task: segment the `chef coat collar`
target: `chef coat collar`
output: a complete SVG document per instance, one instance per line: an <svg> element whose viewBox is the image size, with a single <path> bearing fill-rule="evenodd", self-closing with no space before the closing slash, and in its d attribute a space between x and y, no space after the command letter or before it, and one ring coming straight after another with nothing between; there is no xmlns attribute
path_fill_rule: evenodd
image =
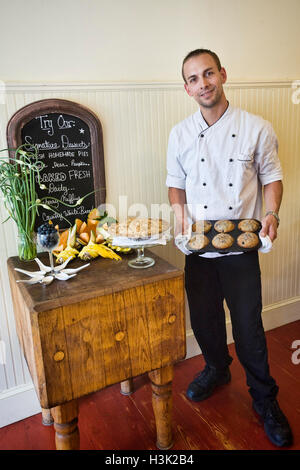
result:
<svg viewBox="0 0 300 470"><path fill-rule="evenodd" d="M226 117L230 115L233 109L228 101L228 105L225 111L224 112L216 122L210 126L208 125L203 116L200 107L198 113L199 123L203 131L210 128L217 127Z"/></svg>

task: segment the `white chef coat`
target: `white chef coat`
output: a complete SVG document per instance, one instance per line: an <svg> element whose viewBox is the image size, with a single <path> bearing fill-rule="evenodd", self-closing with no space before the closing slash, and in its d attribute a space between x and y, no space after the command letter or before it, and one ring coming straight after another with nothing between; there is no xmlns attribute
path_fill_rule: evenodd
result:
<svg viewBox="0 0 300 470"><path fill-rule="evenodd" d="M233 107L229 104L222 116L211 127L207 124L199 110L173 127L169 139L167 158L167 186L186 190L188 218L190 223L197 220L233 219L250 218L260 219L262 207L262 186L282 179L282 172L278 154L278 144L276 135L270 123L259 116L254 115L244 110Z"/></svg>

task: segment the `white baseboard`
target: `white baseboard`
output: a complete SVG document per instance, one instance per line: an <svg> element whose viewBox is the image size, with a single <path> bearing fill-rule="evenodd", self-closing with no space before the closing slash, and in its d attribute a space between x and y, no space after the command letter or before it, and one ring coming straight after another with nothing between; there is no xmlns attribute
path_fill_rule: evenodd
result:
<svg viewBox="0 0 300 470"><path fill-rule="evenodd" d="M33 384L30 383L15 387L1 393L0 394L0 428L34 415L41 412L41 408Z"/></svg>
<svg viewBox="0 0 300 470"><path fill-rule="evenodd" d="M263 323L265 331L273 329L295 321L300 320L300 298L298 297L286 301L271 305L263 309L262 314ZM186 359L201 354L201 351L191 329L187 329L187 352ZM232 331L230 318L227 318L226 324L227 336L227 343L229 344L233 343Z"/></svg>
<svg viewBox="0 0 300 470"><path fill-rule="evenodd" d="M33 384L26 384L8 390L4 392L0 393L0 428L21 420L41 412L41 409ZM300 319L300 298L290 299L290 300L269 306L264 309L262 315L264 327L266 331ZM188 328L187 333L187 352L186 359L202 353L194 337L192 330ZM228 317L226 322L227 332L227 340L228 344L233 342L230 318Z"/></svg>

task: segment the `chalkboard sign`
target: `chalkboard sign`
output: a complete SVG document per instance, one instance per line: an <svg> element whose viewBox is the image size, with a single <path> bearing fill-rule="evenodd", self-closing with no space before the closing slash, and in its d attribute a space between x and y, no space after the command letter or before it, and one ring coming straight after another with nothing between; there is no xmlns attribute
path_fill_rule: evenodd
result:
<svg viewBox="0 0 300 470"><path fill-rule="evenodd" d="M95 194L91 195L83 201L82 205L71 208L57 202L53 197L72 206L83 196L94 191L94 182L91 149L91 141L89 128L84 121L71 115L55 113L50 113L45 115L37 116L24 126L21 133L22 141L30 146L37 145L39 158L45 166L41 173L40 182L46 186L46 190L37 189L40 197L48 196L44 203L54 208L59 214L44 210L37 219L37 227L50 219L61 227L66 224L65 219L73 223L77 217L85 221L89 212L95 205Z"/></svg>
<svg viewBox="0 0 300 470"><path fill-rule="evenodd" d="M66 218L72 226L76 218L86 220L89 212L94 208L105 202L105 183L102 132L100 121L91 111L78 104L66 100L53 99L39 101L26 106L18 111L10 120L7 127L7 137L9 148L15 148L22 144L27 144L30 148L35 146L38 150L38 156L45 166L41 173L41 183L47 188L42 190L37 184L36 189L39 198L48 197L44 202L54 208L58 213L51 212L43 208L39 209L39 215L36 221L36 227L51 219L54 225L58 224L61 229L69 227ZM76 207L69 207L55 201L58 199L69 205L73 205L84 196L95 191Z"/></svg>

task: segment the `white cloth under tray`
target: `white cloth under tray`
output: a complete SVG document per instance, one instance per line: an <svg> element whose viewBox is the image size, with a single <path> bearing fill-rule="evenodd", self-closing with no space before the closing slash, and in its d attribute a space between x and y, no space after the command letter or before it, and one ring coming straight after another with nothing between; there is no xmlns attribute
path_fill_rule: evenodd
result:
<svg viewBox="0 0 300 470"><path fill-rule="evenodd" d="M123 237L114 237L111 242L113 246L128 247L138 246L159 245L166 245L169 240L170 240L171 236L168 234L164 234L163 236L159 237L152 237L148 239L142 240L135 240L131 238Z"/></svg>

